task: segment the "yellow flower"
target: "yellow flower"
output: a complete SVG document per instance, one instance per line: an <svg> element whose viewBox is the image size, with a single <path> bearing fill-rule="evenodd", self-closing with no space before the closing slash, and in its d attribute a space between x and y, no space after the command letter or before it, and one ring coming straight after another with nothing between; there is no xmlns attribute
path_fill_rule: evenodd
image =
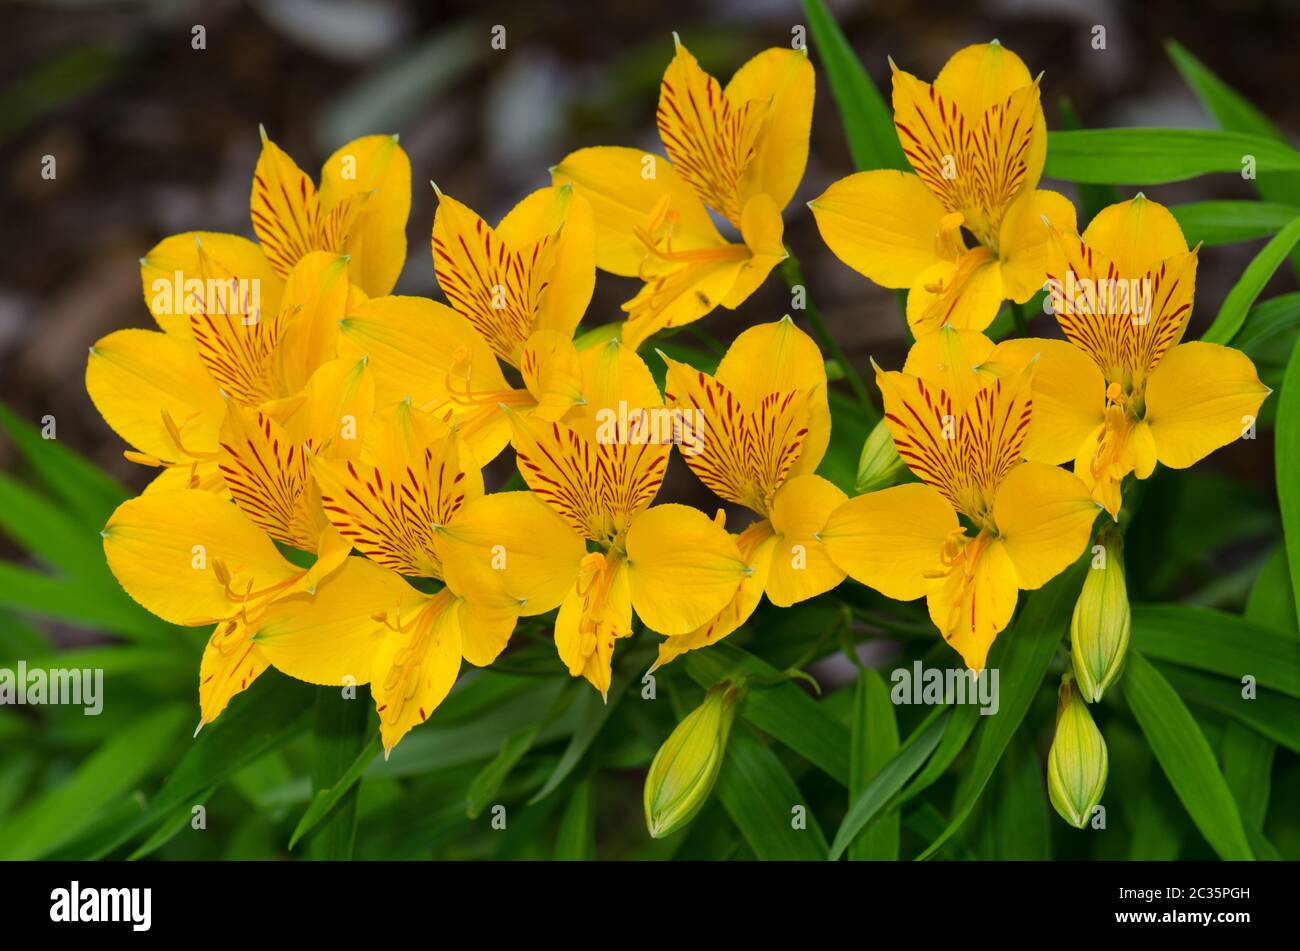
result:
<svg viewBox="0 0 1300 951"><path fill-rule="evenodd" d="M323 508L334 528L349 544L399 581L401 577L439 579L446 585L435 595L424 595L402 582L402 597L391 604L373 610L351 626L341 624L336 606L319 598L297 604L280 602L269 611L256 637L273 664L293 677L318 683L336 683L342 660L359 655L366 644L374 650L373 665L366 670L379 714L385 751L390 751L411 727L425 721L454 685L462 658L478 666L490 664L504 648L518 618L543 613L557 607L585 550L557 517L525 492L484 495L481 471L461 446L457 432L434 418L402 402L378 419L360 459L317 459L313 465ZM499 528L504 520L518 532L506 542ZM484 538L493 540L481 548L466 542Z"/></svg>
<svg viewBox="0 0 1300 951"><path fill-rule="evenodd" d="M1119 516L1121 482L1130 472L1141 480L1150 476L1157 462L1181 469L1252 431L1257 411L1270 390L1260 382L1252 361L1240 351L1212 343L1181 342L1192 310L1198 251L1189 251L1176 220L1165 207L1140 196L1102 210L1081 236L1051 228L1049 290L1057 321L1074 348L1045 350L1042 375L1050 375L1062 397L1050 408L1052 438L1040 441L1031 456L1053 464L1073 459L1075 472L1110 513Z"/></svg>
<svg viewBox="0 0 1300 951"><path fill-rule="evenodd" d="M679 412L683 433L679 449L688 466L718 497L751 509L759 518L736 538L750 572L728 606L700 627L661 643L656 667L689 650L714 643L736 630L754 611L764 591L775 605L788 606L834 588L845 574L830 561L818 536L831 512L846 500L840 489L814 473L825 452L831 434L824 362L816 344L788 318L753 327L738 335L712 376L660 354L668 365L665 392L673 409Z"/></svg>
<svg viewBox="0 0 1300 951"><path fill-rule="evenodd" d="M901 457L922 481L855 497L833 512L819 536L833 562L855 579L898 601L926 596L931 620L972 670L982 670L995 637L1010 621L1020 589L1037 589L1073 562L1086 546L1097 509L1081 481L1062 469L1021 458L1032 415L1031 382L1035 366L1032 362L1008 379L993 379L960 407L950 392L915 375L877 370L877 380L884 396L885 418Z"/></svg>
<svg viewBox="0 0 1300 951"><path fill-rule="evenodd" d="M614 640L631 635L634 611L650 629L668 635L687 634L717 614L733 597L750 571L733 537L699 510L678 504L651 505L660 487L672 445L671 425L654 381L643 360L617 340L583 353L588 362L586 401L566 423L510 412L519 471L535 496L557 513L568 528L569 542L554 551L588 551L574 564L555 559L571 570L554 631L557 648L571 675L584 677L604 695L609 691ZM493 531L449 533L466 548L455 566L481 564L492 546L514 547L533 529L502 518ZM483 598L483 584L496 579L481 572L478 577L449 579L450 584L462 583L467 599Z"/></svg>
<svg viewBox="0 0 1300 951"><path fill-rule="evenodd" d="M582 399L580 359L571 339L590 299L594 282L594 229L589 205L569 187L551 187L538 190L523 200L493 229L465 205L441 193L431 237L436 277L452 307L422 298L393 296L370 300L351 310L342 324L342 352L355 358L367 357L376 377L380 405L410 399L416 407L455 425L477 463L487 465L509 442L510 430L502 405L549 420L559 419ZM520 373L524 386L517 389L506 380L499 360Z"/></svg>
<svg viewBox="0 0 1300 951"><path fill-rule="evenodd" d="M1038 85L1018 56L995 42L963 48L952 56L932 85L892 65L894 118L901 145L915 173L884 170L861 172L836 182L810 205L827 246L846 264L883 287L908 288L907 319L917 338L945 326L982 331L992 322L1005 298L1025 303L1044 283L1046 238L1041 219L1045 216L1062 228L1073 228L1076 220L1072 203L1056 192L1037 189L1045 158L1047 138Z"/></svg>
<svg viewBox="0 0 1300 951"><path fill-rule="evenodd" d="M129 595L148 610L173 624L200 627L215 624L201 661L199 693L202 725L215 720L233 696L247 688L272 662L254 636L269 607L281 602L314 602L335 605L356 603L362 605L353 620L363 620L387 605L393 592L381 570L359 558L319 562L308 570L295 567L278 552L272 540L235 505L213 493L195 489L160 489L127 501L114 512L102 533L108 566ZM365 684L370 672L367 657L346 665L343 671ZM346 610L332 613L336 622L347 620ZM316 632L311 635L323 644L329 632Z"/></svg>
<svg viewBox="0 0 1300 951"><path fill-rule="evenodd" d="M629 316L620 336L634 348L655 332L699 320L720 304L734 310L757 289L784 257L782 211L796 191L806 166L814 92L813 70L804 51L775 48L760 53L740 68L725 87L702 70L688 50L677 40L675 56L663 76L657 117L658 128L669 162L633 148L601 147L582 149L567 156L551 171L555 184L570 183L591 202L597 225L597 266L612 273L642 279L644 287L622 307ZM710 216L709 208L728 221L741 238L738 243L723 237Z"/></svg>
<svg viewBox="0 0 1300 951"><path fill-rule="evenodd" d="M348 282L348 258L325 252L309 253L294 267L285 283L269 269L256 246L244 239L220 235L189 236L186 241L193 254L193 265L178 261L163 247L179 240L168 239L141 262L145 292L163 332L129 328L105 336L90 349L86 372L87 391L104 420L135 450L126 454L134 461L164 468L149 490L196 487L225 492L218 466L218 443L231 406L254 409L299 394L322 366L336 358L340 319L365 295Z"/></svg>

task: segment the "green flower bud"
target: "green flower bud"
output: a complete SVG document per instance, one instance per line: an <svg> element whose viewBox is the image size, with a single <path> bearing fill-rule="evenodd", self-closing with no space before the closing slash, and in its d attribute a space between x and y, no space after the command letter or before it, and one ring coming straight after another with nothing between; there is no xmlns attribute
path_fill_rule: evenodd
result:
<svg viewBox="0 0 1300 951"><path fill-rule="evenodd" d="M898 453L885 421L881 418L863 444L854 489L860 494L887 487L895 483L906 467Z"/></svg>
<svg viewBox="0 0 1300 951"><path fill-rule="evenodd" d="M710 687L701 705L682 720L657 752L647 776L644 791L644 802L647 827L652 838L662 838L685 826L707 801L722 765L729 733L741 694L741 686L729 680Z"/></svg>
<svg viewBox="0 0 1300 951"><path fill-rule="evenodd" d="M1073 670L1083 697L1089 703L1096 703L1121 672L1130 640L1131 616L1124 571L1122 538L1117 530L1108 528L1099 533L1092 566L1086 577L1073 614L1071 636Z"/></svg>
<svg viewBox="0 0 1300 951"><path fill-rule="evenodd" d="M1051 801L1058 814L1071 825L1081 829L1087 825L1103 794L1108 774L1108 755L1104 739L1096 726L1076 684L1067 674L1059 693L1055 736L1048 757L1048 788Z"/></svg>

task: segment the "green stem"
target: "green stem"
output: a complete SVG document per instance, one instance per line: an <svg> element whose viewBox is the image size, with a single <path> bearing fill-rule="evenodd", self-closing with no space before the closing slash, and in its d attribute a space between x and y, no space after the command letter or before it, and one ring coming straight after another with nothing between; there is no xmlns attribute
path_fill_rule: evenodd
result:
<svg viewBox="0 0 1300 951"><path fill-rule="evenodd" d="M840 365L844 372L846 379L860 404L866 409L874 413L867 387L861 376L847 358L842 349L830 333L820 313L807 294L807 287L804 282L801 266L797 258L791 253L781 267L781 273L788 287L792 289L797 286L804 288L805 302L804 313L815 334L825 348Z"/></svg>
<svg viewBox="0 0 1300 951"><path fill-rule="evenodd" d="M1012 301L1010 305L1016 331L1017 334L1022 337L1027 335L1027 326L1028 320L1023 305Z"/></svg>

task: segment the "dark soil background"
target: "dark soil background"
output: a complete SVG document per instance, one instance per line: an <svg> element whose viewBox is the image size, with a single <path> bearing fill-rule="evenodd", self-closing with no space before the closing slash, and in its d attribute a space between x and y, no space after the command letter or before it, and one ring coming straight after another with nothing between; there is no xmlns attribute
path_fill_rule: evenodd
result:
<svg viewBox="0 0 1300 951"><path fill-rule="evenodd" d="M100 335L124 326L152 326L141 297L137 259L165 235L198 228L249 234L248 195L260 124L313 175L334 148L360 133L397 132L415 167L409 258L398 291L438 296L428 249L433 205L428 179L494 220L527 192L548 182L547 167L580 145L623 144L659 149L653 122L658 81L673 52L673 30L723 82L747 57L768 46L788 44L804 13L794 0L587 3L533 2L424 3L389 0L216 0L212 2L8 2L0 17L0 398L31 419L54 414L59 437L137 486L151 474L122 460L122 443L96 415L83 389L85 350ZM1300 130L1299 5L1287 2L1086 2L1082 0L969 0L959 3L832 2L830 5L877 84L888 84L887 56L928 80L960 45L998 38L1043 76L1049 126L1057 128L1059 97L1070 97L1087 126L1210 126L1162 49L1165 38L1176 38L1292 134ZM864 369L869 355L896 366L905 347L896 297L850 272L826 250L803 203L852 169L838 116L820 71L811 157L801 192L786 213L787 243L802 260L810 293L854 363ZM1207 323L1257 244L1213 249L1202 257L1196 322ZM723 340L750 323L775 319L789 308L789 295L776 275L737 313L718 312L700 326ZM1228 175L1146 191L1160 202L1251 197L1246 183ZM634 283L602 274L586 326L613 320ZM42 156L57 157L57 179L41 179ZM491 30L506 26L507 49L491 49ZM1093 26L1106 27L1107 49L1092 50ZM206 31L206 50L191 47L196 24ZM1264 296L1295 286L1288 272ZM10 464L8 445L0 445L0 465Z"/></svg>

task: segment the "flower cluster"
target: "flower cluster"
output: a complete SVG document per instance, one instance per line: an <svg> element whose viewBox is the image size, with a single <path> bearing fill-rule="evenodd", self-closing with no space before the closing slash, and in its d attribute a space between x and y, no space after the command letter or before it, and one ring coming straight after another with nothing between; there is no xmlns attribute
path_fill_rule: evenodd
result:
<svg viewBox="0 0 1300 951"><path fill-rule="evenodd" d="M200 668L201 726L270 666L310 684L371 685L386 751L433 712L455 683L462 661L485 667L502 653L520 619L552 613L556 651L569 672L608 692L616 643L640 626L664 636L656 666L722 639L746 623L764 596L776 607L808 600L852 578L896 600L926 599L933 624L971 669L982 669L1022 590L1040 587L1085 552L1101 508L1118 517L1125 476L1148 477L1157 462L1182 468L1239 436L1267 393L1246 356L1218 345L1180 342L1191 310L1196 263L1170 213L1142 196L1103 211L1080 236L1069 200L1037 187L1048 142L1037 83L1014 54L995 43L958 51L932 85L894 69L895 126L915 174L873 170L836 182L811 206L828 247L854 269L886 287L908 288L907 318L916 340L900 372L875 367L889 436L914 479L851 498L817 472L831 439L826 364L816 342L789 318L754 325L737 336L713 373L639 349L655 334L743 304L785 257L782 215L804 176L813 103L814 70L803 50L767 49L720 86L680 43L662 81L657 120L667 158L624 147L575 151L494 227L437 187L431 258L444 302L391 294L406 254L411 166L395 137L371 136L346 144L325 163L318 186L265 135L250 194L254 240L200 231L166 238L141 260L145 298L159 330L118 330L90 348L86 386L100 413L158 477L114 513L103 532L107 561L128 594L177 625L214 626ZM755 516L737 534L716 514L658 498L672 448L711 493ZM1065 340L984 336L1006 299L1022 304L1046 284ZM599 270L642 280L616 333L576 338ZM524 490L488 490L482 470L510 446Z"/></svg>

